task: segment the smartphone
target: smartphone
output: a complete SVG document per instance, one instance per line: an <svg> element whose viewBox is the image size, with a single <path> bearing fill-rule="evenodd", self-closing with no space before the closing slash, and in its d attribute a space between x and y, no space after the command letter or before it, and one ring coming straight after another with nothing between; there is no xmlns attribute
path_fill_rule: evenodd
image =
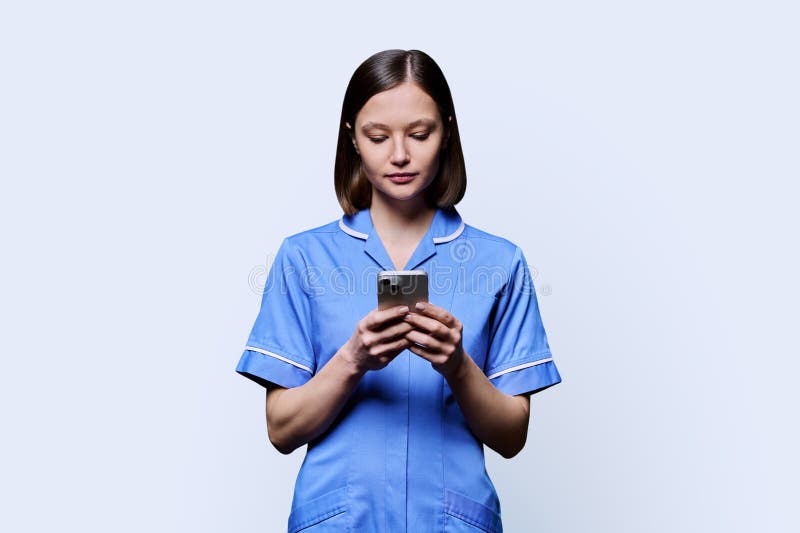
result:
<svg viewBox="0 0 800 533"><path fill-rule="evenodd" d="M384 309L401 305L407 305L411 312L416 312L415 305L418 301L428 302L428 276L425 270L395 270L393 271L379 271L377 279L377 287L378 309Z"/></svg>

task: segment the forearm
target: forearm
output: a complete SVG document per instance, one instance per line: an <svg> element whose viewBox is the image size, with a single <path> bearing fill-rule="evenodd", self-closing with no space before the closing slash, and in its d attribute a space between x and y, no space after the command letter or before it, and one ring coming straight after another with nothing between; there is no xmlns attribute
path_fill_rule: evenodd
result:
<svg viewBox="0 0 800 533"><path fill-rule="evenodd" d="M282 453L289 453L318 436L328 428L338 415L365 372L357 369L342 356L343 347L310 380L301 386L270 391L266 405L266 413L269 437L274 446Z"/></svg>
<svg viewBox="0 0 800 533"><path fill-rule="evenodd" d="M506 458L513 457L523 448L527 437L529 414L529 399L521 396L510 396L497 389L489 380L468 354L464 353L464 358L456 371L446 379L471 430L479 440Z"/></svg>

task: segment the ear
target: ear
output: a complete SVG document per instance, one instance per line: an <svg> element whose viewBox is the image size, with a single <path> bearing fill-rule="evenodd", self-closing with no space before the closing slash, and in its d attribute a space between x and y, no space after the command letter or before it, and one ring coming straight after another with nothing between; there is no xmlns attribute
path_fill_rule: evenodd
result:
<svg viewBox="0 0 800 533"><path fill-rule="evenodd" d="M446 149L448 141L450 136L452 121L452 115L450 115L447 122L446 131L442 144L441 150L443 151Z"/></svg>
<svg viewBox="0 0 800 533"><path fill-rule="evenodd" d="M345 122L345 126L348 130L349 136L350 134L351 141L357 154L359 154L360 155L351 126L348 122Z"/></svg>

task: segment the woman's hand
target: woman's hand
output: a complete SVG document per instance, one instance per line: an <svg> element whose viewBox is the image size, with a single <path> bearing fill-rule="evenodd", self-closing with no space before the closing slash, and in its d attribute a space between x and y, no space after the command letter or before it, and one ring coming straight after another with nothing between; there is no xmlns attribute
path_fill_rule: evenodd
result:
<svg viewBox="0 0 800 533"><path fill-rule="evenodd" d="M402 320L403 316L409 314L408 306L397 306L381 310L375 308L357 323L354 333L344 346L343 357L360 372L382 369L387 365L401 352L413 343L404 336L413 329L413 325Z"/></svg>
<svg viewBox="0 0 800 533"><path fill-rule="evenodd" d="M523 447L526 441L530 407L528 395L510 396L497 389L462 347L463 324L446 310L424 301L418 313L409 313L404 320L416 327L406 335L407 339L426 346L412 345L409 350L431 362L434 369L444 376L471 430L479 440L506 458L514 457Z"/></svg>
<svg viewBox="0 0 800 533"><path fill-rule="evenodd" d="M448 379L458 371L465 357L462 345L462 335L463 325L457 318L444 309L427 302L417 304L418 313L408 313L405 317L405 322L415 327L404 336L413 343L418 343L425 346L411 344L408 349L414 353L431 362L434 369Z"/></svg>
<svg viewBox="0 0 800 533"><path fill-rule="evenodd" d="M267 424L270 441L282 453L289 453L298 447L316 438L329 428L366 372L383 368L412 343L404 336L414 327L401 319L410 310L405 305L382 310L374 309L359 321L352 336L321 369L302 385L290 388L284 388L272 385L268 386L266 409Z"/></svg>

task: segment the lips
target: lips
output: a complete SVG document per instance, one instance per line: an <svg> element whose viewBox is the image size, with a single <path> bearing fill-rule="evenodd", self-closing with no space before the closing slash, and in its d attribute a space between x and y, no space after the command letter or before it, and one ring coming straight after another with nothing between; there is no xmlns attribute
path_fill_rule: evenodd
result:
<svg viewBox="0 0 800 533"><path fill-rule="evenodd" d="M394 183L399 184L406 183L412 181L416 177L417 173L394 173L387 176L389 180Z"/></svg>

